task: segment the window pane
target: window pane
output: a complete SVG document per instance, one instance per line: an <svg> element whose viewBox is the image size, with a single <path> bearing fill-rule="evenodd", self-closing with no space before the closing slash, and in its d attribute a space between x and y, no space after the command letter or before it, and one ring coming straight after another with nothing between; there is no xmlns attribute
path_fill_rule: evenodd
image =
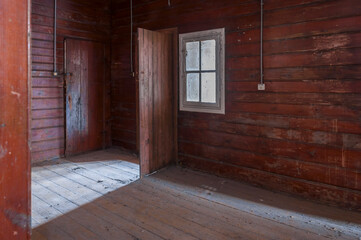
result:
<svg viewBox="0 0 361 240"><path fill-rule="evenodd" d="M187 90L186 88L187 94L187 101L190 102L199 102L199 74L197 73L189 73L191 74L187 74Z"/></svg>
<svg viewBox="0 0 361 240"><path fill-rule="evenodd" d="M212 73L202 73L202 97L202 102L207 103L216 103L216 73L214 72Z"/></svg>
<svg viewBox="0 0 361 240"><path fill-rule="evenodd" d="M202 61L201 66L202 70L216 70L216 41L214 40L207 40L201 42L201 50L202 54L201 59Z"/></svg>
<svg viewBox="0 0 361 240"><path fill-rule="evenodd" d="M199 71L199 60L200 56L199 49L199 42L187 42L186 45L186 70L189 71Z"/></svg>

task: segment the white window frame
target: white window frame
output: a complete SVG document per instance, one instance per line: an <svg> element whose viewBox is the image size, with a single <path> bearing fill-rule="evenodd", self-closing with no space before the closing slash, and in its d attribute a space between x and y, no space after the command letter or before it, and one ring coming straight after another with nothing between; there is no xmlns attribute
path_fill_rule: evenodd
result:
<svg viewBox="0 0 361 240"><path fill-rule="evenodd" d="M179 82L179 103L180 111L186 111L208 113L225 114L225 28L217 29L204 31L188 33L179 35L179 68L180 75ZM186 78L187 74L186 69L186 43L196 41L203 41L206 40L216 40L216 103L189 102L187 101L186 83ZM199 73L203 72L200 68ZM201 77L200 79L200 85L201 83Z"/></svg>

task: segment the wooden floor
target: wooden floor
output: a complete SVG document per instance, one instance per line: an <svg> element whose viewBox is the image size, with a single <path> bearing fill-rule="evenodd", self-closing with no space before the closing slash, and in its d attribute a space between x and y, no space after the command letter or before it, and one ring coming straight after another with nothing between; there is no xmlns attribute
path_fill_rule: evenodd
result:
<svg viewBox="0 0 361 240"><path fill-rule="evenodd" d="M35 194L48 188L47 192L54 191L48 199L43 199L49 206L45 209L39 209L34 211L56 211L64 214L33 229L33 239L104 239L108 240L139 239L249 239L354 239L359 240L361 236L361 213L352 212L317 204L264 190L240 183L209 175L176 167L171 167L120 188L109 177L102 185L97 183L97 178L90 184L83 182L103 172L92 165L86 165L81 173L73 170L78 167L78 163L65 162L73 167L61 168L53 171L59 173L58 178L67 180L58 180L59 187L52 187L54 179L48 181L38 189L34 188ZM67 198L78 194L78 198L71 201L74 208L71 212L66 211L68 206L56 205L63 198ZM48 175L35 174L35 187L38 181L44 181ZM76 191L75 186L87 185L87 192ZM121 163L108 165L122 172ZM99 197L85 205L83 199L93 198L94 194ZM106 192L100 190L106 186L113 187L107 194L100 196ZM69 188L69 191L63 190L57 192L57 188ZM66 172L71 172L70 177L64 176ZM92 172L93 175L86 175L86 171Z"/></svg>
<svg viewBox="0 0 361 240"><path fill-rule="evenodd" d="M108 193L120 188L138 179L139 177L139 165L135 156L123 153L115 149L109 149L109 150L94 152L70 158L53 161L44 162L32 168L32 227L34 228L48 222L56 217L61 216Z"/></svg>

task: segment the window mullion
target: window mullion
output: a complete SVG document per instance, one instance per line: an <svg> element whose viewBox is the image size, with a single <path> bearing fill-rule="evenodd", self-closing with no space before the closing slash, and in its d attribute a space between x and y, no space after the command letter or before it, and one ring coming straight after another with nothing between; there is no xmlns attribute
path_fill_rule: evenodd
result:
<svg viewBox="0 0 361 240"><path fill-rule="evenodd" d="M198 72L207 73L213 73L217 71L215 70L203 70L199 71L186 71L184 72L188 74L189 73L200 73Z"/></svg>
<svg viewBox="0 0 361 240"><path fill-rule="evenodd" d="M202 76L201 72L202 74L202 69L201 65L202 61L201 56L202 56L201 51L202 50L201 47L201 41L199 41L199 71L200 69L199 74L199 101L201 104L202 100Z"/></svg>

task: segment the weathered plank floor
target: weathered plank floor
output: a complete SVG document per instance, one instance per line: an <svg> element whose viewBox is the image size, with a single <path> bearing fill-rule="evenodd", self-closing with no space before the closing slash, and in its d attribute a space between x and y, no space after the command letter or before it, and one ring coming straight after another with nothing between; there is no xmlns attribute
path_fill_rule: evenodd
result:
<svg viewBox="0 0 361 240"><path fill-rule="evenodd" d="M54 161L43 162L37 166L32 168L32 227L34 228L51 220L57 217L65 214L104 195L128 184L139 178L139 164L136 164L137 158L114 149L94 152L66 159L61 159Z"/></svg>
<svg viewBox="0 0 361 240"><path fill-rule="evenodd" d="M98 185L96 180L89 184L86 192L78 191L76 186L85 184L83 177L76 177L82 173L71 173L71 181L61 180L61 186L70 190L59 190L57 194L51 193L47 198L43 199L49 207L37 211L65 213L56 218L33 229L33 239L105 239L109 240L138 239L255 239L354 239L359 240L361 236L361 213L347 211L317 204L264 190L237 182L197 172L176 167L171 167L118 189L116 183L107 179L106 185ZM91 165L85 167L94 174L86 177L91 179L97 174L104 173ZM58 205L62 198L74 197L70 204ZM112 191L102 196L103 192L99 191L106 186L113 186ZM94 194L98 197L90 203L84 204L85 199L92 198ZM55 192L48 182L49 186L41 186ZM40 175L39 179L43 179L47 175ZM76 208L69 213L68 208ZM117 166L122 164L109 164ZM59 178L64 178L60 173Z"/></svg>

